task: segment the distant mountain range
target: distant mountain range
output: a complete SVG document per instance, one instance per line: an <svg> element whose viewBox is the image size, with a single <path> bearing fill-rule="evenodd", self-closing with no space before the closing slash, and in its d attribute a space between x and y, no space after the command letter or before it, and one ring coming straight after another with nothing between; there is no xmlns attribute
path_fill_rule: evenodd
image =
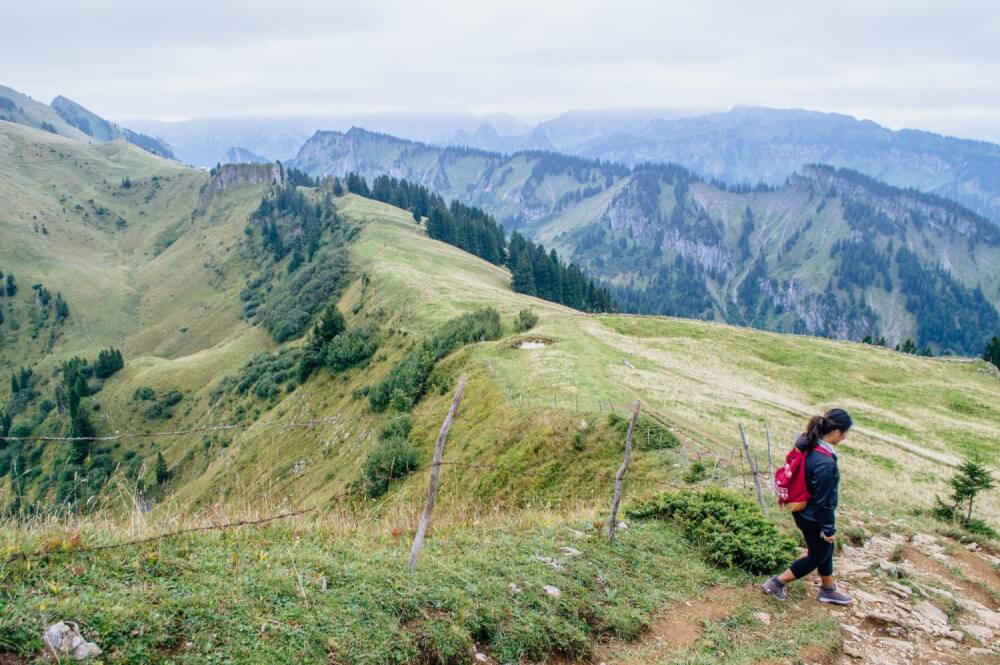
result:
<svg viewBox="0 0 1000 665"><path fill-rule="evenodd" d="M586 121L573 124L572 113L538 126L529 136L537 141L531 148L545 148L546 140L562 152L632 165L648 162L670 162L680 164L702 175L731 183L759 183L780 184L808 163L824 163L856 170L899 187L911 187L953 199L1000 224L1000 145L908 129L893 131L873 122L833 113L753 107L736 107L728 112L686 117L643 117L609 114L603 124L595 120L589 124L593 131L565 132L567 126L589 127ZM515 143L516 137L502 137L503 141Z"/></svg>
<svg viewBox="0 0 1000 665"><path fill-rule="evenodd" d="M466 114L356 114L356 115L277 118L200 118L184 121L170 122L136 119L129 123L142 131L164 137L172 145L179 160L196 166L212 167L231 146L239 146L272 161L286 161L292 159L305 141L318 129L344 130L356 125L430 143L446 144L460 132L471 133L484 123L500 135L510 136L528 133L532 126L507 115L474 116Z"/></svg>
<svg viewBox="0 0 1000 665"><path fill-rule="evenodd" d="M147 151L172 160L174 156L169 145L162 140L121 127L100 117L79 104L62 96L57 96L50 105L46 105L8 87L0 86L0 119L33 127L71 138L104 142L120 139L130 142Z"/></svg>
<svg viewBox="0 0 1000 665"><path fill-rule="evenodd" d="M782 186L729 186L708 182L680 165L628 166L544 152L523 152L508 156L469 148L433 146L355 128L347 132L317 132L289 164L316 176L360 173L370 180L382 174L417 182L448 198L485 208L510 228L518 228L615 286L623 304L630 310L717 319L776 330L857 339L884 336L892 345L908 338L933 349L978 354L987 332L1000 328L1000 229L982 216L944 198L894 187L854 171L822 165L805 166Z"/></svg>
<svg viewBox="0 0 1000 665"><path fill-rule="evenodd" d="M660 109L642 110L571 111L533 126L506 115L480 117L457 114L390 114L296 118L216 118L167 123L137 120L132 123L137 129L169 140L179 160L199 166L213 166L232 145L242 147L266 159L286 161L294 157L304 142L317 130L345 131L353 125L432 145L474 148L499 153L542 150L617 162L632 166L646 162L680 164L708 179L716 179L732 184L780 183L809 163L824 163L855 170L898 187L911 187L953 199L1000 224L1000 145L951 137L915 130L892 131L873 122L833 113L737 106L728 112L714 113Z"/></svg>
<svg viewBox="0 0 1000 665"><path fill-rule="evenodd" d="M241 147L231 147L217 162L224 164L251 163L268 163L272 161L251 151Z"/></svg>

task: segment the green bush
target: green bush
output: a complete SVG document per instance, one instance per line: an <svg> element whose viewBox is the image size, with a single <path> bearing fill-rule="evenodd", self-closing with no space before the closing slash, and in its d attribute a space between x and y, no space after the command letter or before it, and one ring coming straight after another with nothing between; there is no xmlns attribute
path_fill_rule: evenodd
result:
<svg viewBox="0 0 1000 665"><path fill-rule="evenodd" d="M463 345L484 340L497 339L501 333L500 315L494 308L484 308L448 321L436 334L408 353L390 372L388 376L370 390L368 397L371 408L379 413L391 406L400 411L408 411L426 392L429 377L436 363Z"/></svg>
<svg viewBox="0 0 1000 665"><path fill-rule="evenodd" d="M391 481L408 475L416 469L419 461L419 452L408 439L412 427L408 416L389 424L380 435L376 447L368 456L363 466L361 484L369 498L380 498L387 492Z"/></svg>
<svg viewBox="0 0 1000 665"><path fill-rule="evenodd" d="M962 527L967 531L975 535L988 537L994 539L1000 539L998 532L982 519L973 518L962 522Z"/></svg>
<svg viewBox="0 0 1000 665"><path fill-rule="evenodd" d="M268 297L263 316L264 326L276 341L282 342L301 336L306 330L311 319L340 289L347 282L348 268L346 250L335 249L322 252L309 264L281 281Z"/></svg>
<svg viewBox="0 0 1000 665"><path fill-rule="evenodd" d="M696 483L708 477L707 468L705 464L699 460L696 460L692 462L688 471L683 478L686 483Z"/></svg>
<svg viewBox="0 0 1000 665"><path fill-rule="evenodd" d="M523 309L518 314L514 323L515 330L518 332L525 332L533 328L538 323L538 316L529 309Z"/></svg>
<svg viewBox="0 0 1000 665"><path fill-rule="evenodd" d="M658 518L671 520L681 528L687 538L701 550L708 561L720 567L738 567L755 574L770 574L786 566L797 554L795 542L780 531L762 515L755 503L734 493L715 488L702 491L687 490L667 493L627 511L632 518Z"/></svg>
<svg viewBox="0 0 1000 665"><path fill-rule="evenodd" d="M336 371L342 371L365 362L375 353L379 345L377 330L374 326L365 325L352 328L339 334L331 340L324 350L323 363Z"/></svg>
<svg viewBox="0 0 1000 665"><path fill-rule="evenodd" d="M155 390L149 387L140 387L133 393L133 400L138 401L147 401L155 399L156 395Z"/></svg>

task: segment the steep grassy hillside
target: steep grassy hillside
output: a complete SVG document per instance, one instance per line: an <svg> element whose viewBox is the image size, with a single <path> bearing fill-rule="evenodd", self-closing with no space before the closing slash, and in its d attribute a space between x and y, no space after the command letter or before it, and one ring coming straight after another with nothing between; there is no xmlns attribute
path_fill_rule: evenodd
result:
<svg viewBox="0 0 1000 665"><path fill-rule="evenodd" d="M379 345L371 359L345 371L320 367L301 386L294 369L313 336L278 345L264 327L247 324L241 293L257 273L256 236L243 230L267 186L231 186L216 192L219 177L175 167L119 144L86 147L14 127L5 136L11 159L63 154L48 167L12 170L6 196L16 203L3 221L5 242L0 268L17 276L22 290L39 281L64 298L71 311L48 348L3 324L6 371L33 364L40 400L59 384L58 364L77 354L92 358L111 345L123 351L127 366L86 403L101 404L94 421L100 434L246 423L235 429L119 442L110 454L114 460L130 459L156 499L192 504L266 494L304 500L324 499L355 484L382 428L403 414L373 412L365 396L411 349L457 316L488 306L499 310L502 338L472 345L448 357L432 374L429 393L413 409L411 438L425 461L457 373L471 375L462 419L454 427L449 454L457 463L442 502L525 502L585 499L605 492L620 455L620 433L608 412L625 415L633 399L642 399L651 434L662 427L687 444L684 450L662 446L636 455L636 470L650 482L679 479L693 454L734 465L739 420L751 427L752 446L762 452L761 425L768 421L778 450L783 449L808 415L836 403L857 413L856 456L847 455L845 481L862 504L905 513L945 491L946 470L965 454L996 451L998 381L985 363L919 358L872 346L780 335L687 320L585 315L509 290L509 272L428 237L407 211L352 195L333 199L338 216L361 231L348 246L351 277L338 301L350 327L368 326ZM143 387L155 392L154 404L177 390L180 405L165 405L171 419L149 418L150 402L136 397ZM527 333L514 333L514 317L528 307L539 316L539 324ZM418 474L396 493L405 502L420 494L423 483ZM155 453L164 454L170 480L153 482ZM62 434L65 422L56 412L35 431ZM52 444L32 452L54 464L62 449ZM14 418L14 426L33 423L37 403ZM542 342L541 348L517 348L524 338ZM135 182L129 190L120 188L126 173ZM104 216L127 219L122 229ZM886 484L898 489L890 499L882 489ZM49 235L33 230L36 216Z"/></svg>
<svg viewBox="0 0 1000 665"><path fill-rule="evenodd" d="M44 130L57 135L83 140L87 140L87 136L75 127L68 124L62 117L46 104L37 101L11 88L0 85L0 121L10 122Z"/></svg>
<svg viewBox="0 0 1000 665"><path fill-rule="evenodd" d="M769 423L779 455L809 415L835 403L855 411L860 425L845 458L845 481L860 503L903 514L943 492L948 466L969 453L996 454L1000 413L994 408L1000 383L985 363L919 358L865 345L767 333L696 321L618 316L587 316L508 291L508 273L441 243L428 241L406 212L350 195L338 204L342 215L368 221L352 253L368 285L354 284L341 300L342 311L382 312L385 326L396 331L385 343L386 359L359 373L314 379L288 400L286 419L336 414L339 422L320 432L291 432L274 440L270 432L244 434L245 443L214 464L214 470L278 491L320 499L358 477L362 451L377 427L363 400L352 399L349 393L385 372L412 337L426 335L454 315L494 305L507 322L522 308L532 307L541 323L527 334L475 345L446 364L446 377L466 370L471 376L462 418L452 431L451 460L496 465L500 468L454 468L447 471L452 490L444 501L465 501L470 491L487 501L586 496L604 490L617 465L620 443L602 430L612 406L622 416L637 397L645 411L688 443L688 454L729 462L738 445L738 421L750 426L753 447L763 452L762 423ZM426 458L450 394L431 394L414 411L414 431ZM675 449L636 454L636 472L647 477L677 480L682 451ZM519 349L516 340L531 338L548 342L543 348ZM419 479L404 488L404 496L417 497L424 483ZM302 458L308 471L283 475L269 470L291 469ZM331 438L348 444L305 454ZM223 475L213 475L205 488L217 486ZM559 481L562 475L575 478L569 486Z"/></svg>
<svg viewBox="0 0 1000 665"><path fill-rule="evenodd" d="M837 650L842 620L806 606L806 589L796 590L791 607L772 607L764 624L754 576L784 564L793 546L757 513L739 455L738 425L746 425L755 454L766 466L765 422L780 457L808 415L834 404L849 408L859 423L841 453L843 533L857 543L871 537L882 559L894 557L892 537L939 526L926 514L962 456L977 454L996 460L1000 376L984 362L914 357L877 347L671 318L588 315L511 291L508 271L429 238L408 210L324 189L278 187L282 172L267 165L229 166L209 173L179 168L121 143L88 146L23 128L3 126L2 198L14 204L0 222L1 266L29 291L0 301L6 312L41 307L31 283L40 280L70 307L47 344L0 323L6 372L30 364L36 396L3 398L21 407L11 424L28 439L3 442L2 506L17 508L0 530L0 660L42 658L41 629L57 620L72 620L116 662L273 662L291 659L357 663L466 661L478 650L493 662L537 661L553 656L622 662L750 662L820 658ZM732 567L682 525L632 514L612 546L603 537L614 474L621 460L626 417L636 398L643 404L625 488L626 510L675 486L723 485L742 497L738 523L755 532L747 543L756 564ZM76 354L93 359L110 346L122 350L126 365L79 399L97 434L171 432L96 442L93 448L35 438L73 429L64 407L41 407L78 367L62 364ZM460 373L470 378L446 446L435 524L415 574L403 563L424 494L434 440ZM106 551L80 548L295 510L312 512L262 529L198 532ZM314 276L347 257L347 271L335 270L329 296L346 320L301 297L316 292ZM471 313L490 321L495 309L500 325L469 340L459 336ZM995 492L978 500L975 514L996 526L1000 502ZM857 581L871 585L873 562L845 549ZM948 578L990 604L989 591L962 580L963 569ZM387 377L397 378L387 409L373 401ZM517 332L514 319L528 308L538 324ZM691 484L683 479L699 460L709 477ZM954 623L966 625L975 610L956 603ZM48 154L53 166L7 165ZM649 639L623 652L619 640Z"/></svg>
<svg viewBox="0 0 1000 665"><path fill-rule="evenodd" d="M174 157L169 145L155 137L135 132L104 119L77 103L58 95L49 106L13 89L0 85L0 120L46 131L54 134L87 142L107 142L122 139L158 156L173 159Z"/></svg>
<svg viewBox="0 0 1000 665"><path fill-rule="evenodd" d="M484 208L509 227L515 227L617 287L620 303L626 311L677 315L845 339L884 338L891 347L910 339L922 350L977 355L1000 324L996 306L1000 303L1000 233L990 221L947 200L895 188L852 171L810 165L781 187L734 187L707 182L678 166L641 165L633 169L547 153L527 152L506 156L464 148L443 149L357 129L344 133L319 131L301 150L294 165L315 175L361 173L370 179L383 173L417 182L445 196Z"/></svg>
<svg viewBox="0 0 1000 665"><path fill-rule="evenodd" d="M69 124L95 139L104 142L122 139L158 156L173 159L174 155L169 145L155 137L135 132L104 119L74 101L62 96L58 96L51 102L51 108Z"/></svg>

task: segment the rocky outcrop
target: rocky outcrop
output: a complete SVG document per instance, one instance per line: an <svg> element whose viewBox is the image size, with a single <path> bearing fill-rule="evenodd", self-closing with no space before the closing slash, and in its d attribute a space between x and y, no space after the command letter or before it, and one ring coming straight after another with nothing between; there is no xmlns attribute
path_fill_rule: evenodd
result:
<svg viewBox="0 0 1000 665"><path fill-rule="evenodd" d="M239 186L252 186L272 184L283 185L285 181L283 169L276 163L240 163L236 164L223 164L214 170L213 175L206 188L212 192L216 192Z"/></svg>

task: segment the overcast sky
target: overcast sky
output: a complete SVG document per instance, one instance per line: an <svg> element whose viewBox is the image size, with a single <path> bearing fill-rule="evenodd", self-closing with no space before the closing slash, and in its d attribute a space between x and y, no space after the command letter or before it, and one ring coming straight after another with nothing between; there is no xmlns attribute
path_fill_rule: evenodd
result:
<svg viewBox="0 0 1000 665"><path fill-rule="evenodd" d="M913 127L1000 142L1000 9L993 2L845 1L823 3L775 2L533 0L420 2L266 0L141 2L108 0L5 2L0 30L0 81L45 102L62 93L110 119L324 115L386 111L508 113L534 121L571 109L634 108L726 109L738 103L844 112L892 127Z"/></svg>

